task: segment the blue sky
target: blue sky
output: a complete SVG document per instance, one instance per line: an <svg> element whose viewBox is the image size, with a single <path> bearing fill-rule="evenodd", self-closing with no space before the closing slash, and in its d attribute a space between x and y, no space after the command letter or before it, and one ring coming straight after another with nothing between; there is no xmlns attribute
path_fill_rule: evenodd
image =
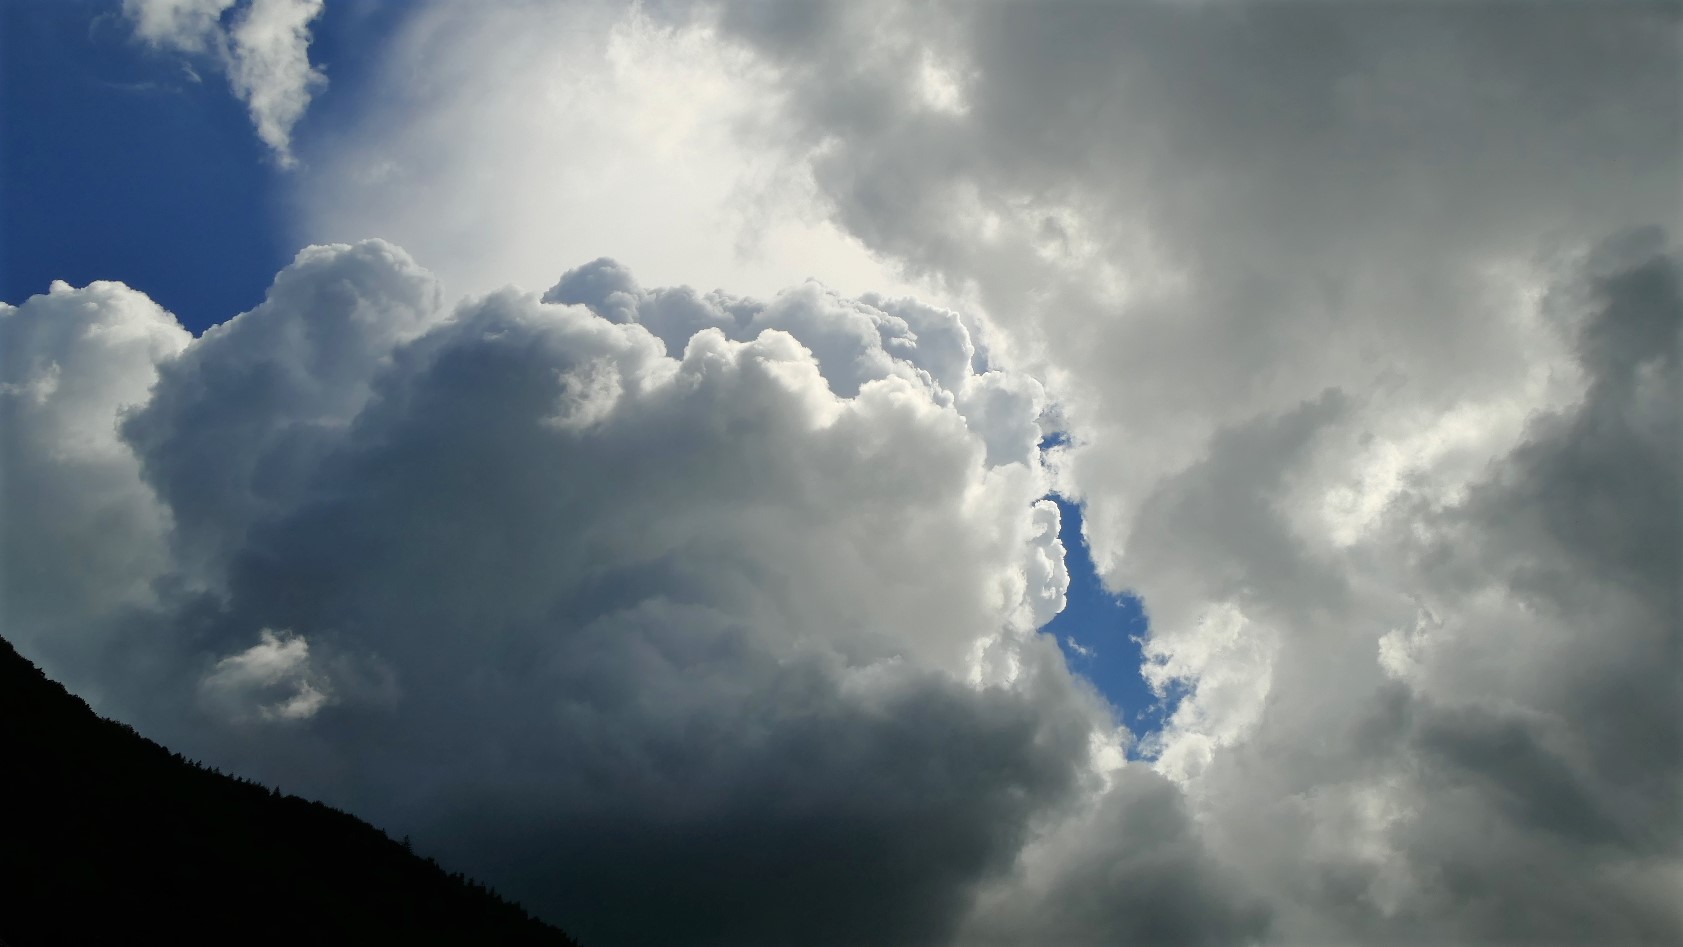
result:
<svg viewBox="0 0 1683 947"><path fill-rule="evenodd" d="M180 56L152 53L134 41L108 2L28 0L0 7L0 117L0 209L6 225L0 240L0 296L12 302L45 290L53 278L79 285L98 279L117 279L146 292L196 331L259 303L271 278L294 254L282 225L278 173L250 126L245 110L216 74L191 79Z"/></svg>
<svg viewBox="0 0 1683 947"><path fill-rule="evenodd" d="M1062 497L1053 496L1062 516L1060 534L1070 575L1066 608L1042 630L1056 637L1072 669L1090 679L1116 708L1121 721L1139 736L1159 728L1166 711L1173 709L1157 699L1140 675L1142 656L1140 640L1149 626L1143 603L1136 597L1106 592L1096 571L1082 530L1081 508Z"/></svg>

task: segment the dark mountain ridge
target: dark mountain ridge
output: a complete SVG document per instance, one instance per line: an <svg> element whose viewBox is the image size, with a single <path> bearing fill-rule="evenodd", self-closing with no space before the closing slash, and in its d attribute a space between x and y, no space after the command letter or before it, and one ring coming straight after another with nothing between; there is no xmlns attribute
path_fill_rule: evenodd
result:
<svg viewBox="0 0 1683 947"><path fill-rule="evenodd" d="M575 941L484 887L415 854L374 827L344 812L203 767L115 722L101 717L0 639L0 941L8 946L150 942L182 944L421 943L577 946Z"/></svg>

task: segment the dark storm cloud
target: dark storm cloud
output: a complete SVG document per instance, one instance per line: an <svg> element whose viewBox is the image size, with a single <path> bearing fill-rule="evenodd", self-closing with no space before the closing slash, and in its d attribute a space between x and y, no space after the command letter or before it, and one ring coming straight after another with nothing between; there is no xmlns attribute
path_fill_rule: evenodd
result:
<svg viewBox="0 0 1683 947"><path fill-rule="evenodd" d="M1045 701L1029 703L1002 691L976 692L934 679L909 676L866 707L836 690L828 674L816 668L777 671L750 707L715 708L686 726L693 733L656 753L677 780L658 790L621 789L573 800L529 799L522 805L466 808L445 828L464 863L483 864L537 905L591 905L584 929L594 938L625 944L700 943L926 944L947 942L977 882L1005 870L1024 840L1031 815L1071 793L1086 738L1085 721Z"/></svg>

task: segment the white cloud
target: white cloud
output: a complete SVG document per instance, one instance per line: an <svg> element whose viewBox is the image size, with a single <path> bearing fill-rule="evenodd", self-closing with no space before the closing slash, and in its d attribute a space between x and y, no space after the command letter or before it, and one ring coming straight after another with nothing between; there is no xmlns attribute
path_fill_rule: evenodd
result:
<svg viewBox="0 0 1683 947"><path fill-rule="evenodd" d="M238 0L123 0L123 10L132 22L137 36L151 45L194 52L210 52L216 47L220 33L220 21L224 13L233 6Z"/></svg>
<svg viewBox="0 0 1683 947"><path fill-rule="evenodd" d="M673 23L658 4L520 2L492 4L447 2L418 5L380 55L365 84L339 89L358 103L300 144L308 169L296 180L302 238L318 242L389 238L428 261L455 292L480 294L511 283L535 290L554 282L556 263L610 256L656 283L769 297L812 276L846 293L908 291L915 287L828 221L803 168L788 159L778 130L763 126L782 93L772 80L705 30Z"/></svg>
<svg viewBox="0 0 1683 947"><path fill-rule="evenodd" d="M295 165L290 142L292 130L304 113L315 90L326 83L325 75L308 62L309 25L323 10L322 0L253 0L230 28L230 80L236 94L246 101L260 138L273 149L283 166Z"/></svg>
<svg viewBox="0 0 1683 947"><path fill-rule="evenodd" d="M331 700L330 692L311 666L308 642L303 637L262 629L258 643L243 651L220 659L200 682L200 695L216 712L235 722L248 719L291 721L307 720Z"/></svg>
<svg viewBox="0 0 1683 947"><path fill-rule="evenodd" d="M251 0L236 11L237 0L124 0L123 9L133 23L136 36L154 47L187 53L215 55L227 72L232 90L247 106L259 136L284 168L296 166L291 143L292 131L305 112L314 94L326 83L326 76L309 62L310 25L323 11L323 0Z"/></svg>
<svg viewBox="0 0 1683 947"><path fill-rule="evenodd" d="M48 292L13 306L0 304L0 459L5 463L0 485L4 514L0 518L0 602L4 605L6 635L20 647L87 673L88 655L103 646L99 623L115 613L154 602L153 582L168 571L169 511L139 479L139 462L118 434L123 415L147 401L159 366L186 348L191 336L148 298L118 283L100 282L78 289L56 281ZM69 681L95 702L106 687L84 672Z"/></svg>

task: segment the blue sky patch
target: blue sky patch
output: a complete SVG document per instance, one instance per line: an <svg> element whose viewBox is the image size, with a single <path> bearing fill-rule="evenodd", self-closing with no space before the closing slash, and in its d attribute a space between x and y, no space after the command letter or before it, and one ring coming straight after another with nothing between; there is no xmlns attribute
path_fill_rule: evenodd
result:
<svg viewBox="0 0 1683 947"><path fill-rule="evenodd" d="M1099 578L1082 531L1081 506L1056 495L1051 496L1061 512L1060 536L1070 577L1065 609L1042 629L1055 637L1072 670L1088 678L1115 707L1119 720L1139 736L1160 729L1167 714L1172 712L1177 695L1171 693L1167 701L1159 700L1140 674L1143 658L1140 641L1149 627L1143 601L1134 596L1107 592Z"/></svg>

